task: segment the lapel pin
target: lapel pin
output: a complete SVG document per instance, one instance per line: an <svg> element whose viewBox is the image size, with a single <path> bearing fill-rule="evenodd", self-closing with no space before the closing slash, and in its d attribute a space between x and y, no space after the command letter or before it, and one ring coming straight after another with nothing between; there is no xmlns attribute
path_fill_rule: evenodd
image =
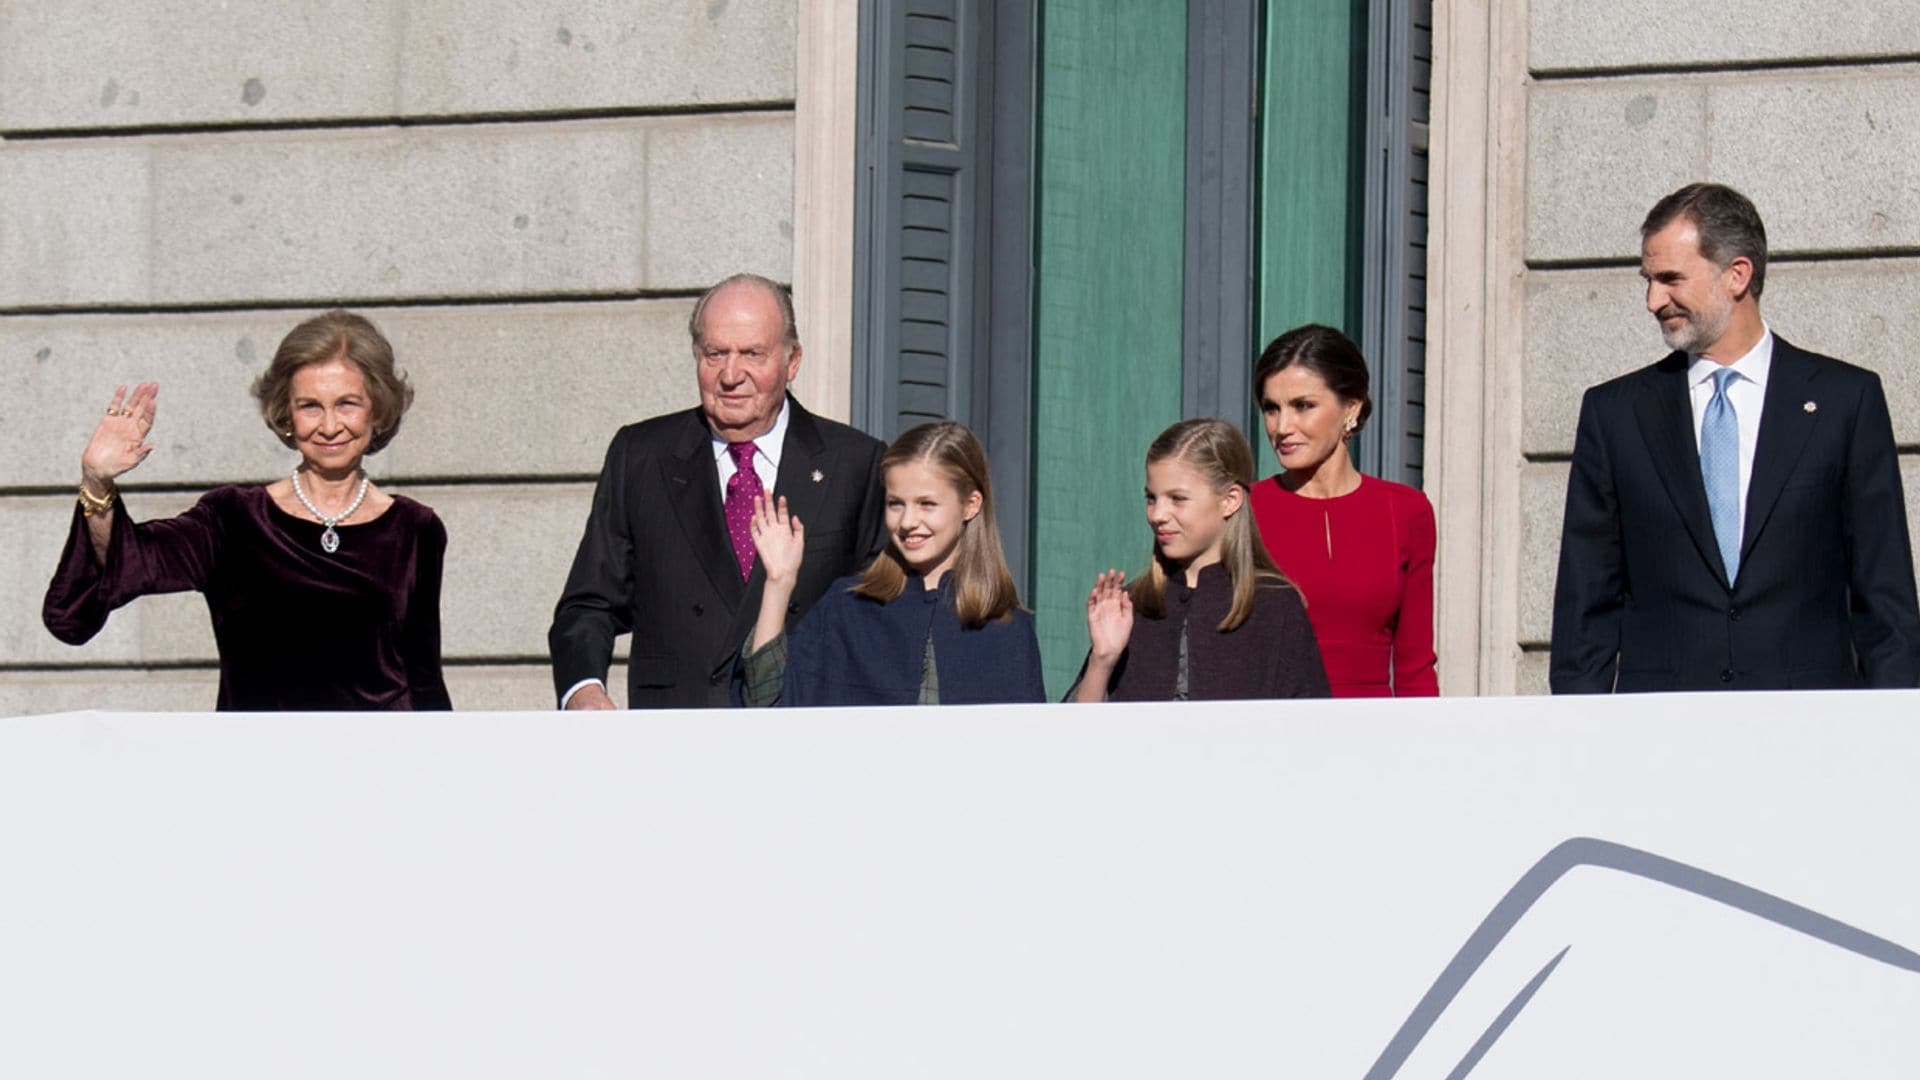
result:
<svg viewBox="0 0 1920 1080"><path fill-rule="evenodd" d="M824 480L824 474L817 469L812 471L811 476L811 481L817 484ZM1811 401L1807 405L1812 406Z"/></svg>
<svg viewBox="0 0 1920 1080"><path fill-rule="evenodd" d="M1818 408L1817 402L1808 399L1803 405L1803 411L1810 414L1816 412Z"/></svg>

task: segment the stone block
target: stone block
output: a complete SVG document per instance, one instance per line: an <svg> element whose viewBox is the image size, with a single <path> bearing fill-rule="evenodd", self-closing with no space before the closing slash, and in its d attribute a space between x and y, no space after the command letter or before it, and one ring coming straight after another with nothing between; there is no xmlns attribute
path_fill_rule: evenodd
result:
<svg viewBox="0 0 1920 1080"><path fill-rule="evenodd" d="M233 298L265 299L512 294L644 288L638 266L646 229L629 196L646 187L646 125L607 124L539 126L509 125L398 132L280 133L153 142L155 299L162 303L191 303Z"/></svg>
<svg viewBox="0 0 1920 1080"><path fill-rule="evenodd" d="M0 158L0 305L29 307L97 304L350 303L354 300L696 290L732 270L749 269L785 278L791 267L792 123L790 115L759 114L392 130L262 132L131 138L104 152L89 142L62 139L7 146ZM98 223L101 206L112 206L113 228Z"/></svg>
<svg viewBox="0 0 1920 1080"><path fill-rule="evenodd" d="M1526 648L1546 648L1551 638L1553 592L1557 570L1568 467L1560 462L1525 465L1521 485L1521 561L1518 596L1518 644ZM1920 455L1902 454L1900 464L1910 536L1920 536Z"/></svg>
<svg viewBox="0 0 1920 1080"><path fill-rule="evenodd" d="M1708 83L1700 78L1633 79L1535 84L1528 96L1527 258L1532 261L1638 255L1638 225L1656 200L1686 183L1708 177Z"/></svg>
<svg viewBox="0 0 1920 1080"><path fill-rule="evenodd" d="M1714 90L1712 98L1712 177L1733 184L1751 197L1766 219L1770 246L1783 252L1920 248L1920 102L1920 70L1910 67L1874 73L1842 71L1803 75L1793 79L1737 80ZM1907 4L1909 20L1920 18L1920 8Z"/></svg>
<svg viewBox="0 0 1920 1080"><path fill-rule="evenodd" d="M534 4L512 0L444 2L410 5L406 15L399 101L406 114L475 114L637 106L674 106L793 100L795 83L795 4L791 0L745 3L688 3L663 0L605 5L537 0Z"/></svg>
<svg viewBox="0 0 1920 1080"><path fill-rule="evenodd" d="M140 303L152 295L151 265L150 158L146 145L135 143L0 143L0 306L66 303Z"/></svg>
<svg viewBox="0 0 1920 1080"><path fill-rule="evenodd" d="M82 711L207 712L215 708L218 684L218 669L204 668L47 671L0 671L0 718Z"/></svg>
<svg viewBox="0 0 1920 1080"><path fill-rule="evenodd" d="M443 654L449 657L535 659L547 656L546 633L590 509L592 484L571 483L546 485L467 485L397 489L433 507L448 529L449 541L441 607Z"/></svg>
<svg viewBox="0 0 1920 1080"><path fill-rule="evenodd" d="M1524 451L1533 456L1571 453L1582 391L1589 386L1657 360L1667 351L1645 306L1643 286L1634 269L1531 271L1526 283L1526 331ZM1769 267L1762 308L1775 332L1796 345L1877 370L1885 385L1898 443L1920 445L1920 371L1906 359L1920 355L1920 260L1888 259L1815 263L1783 262Z"/></svg>
<svg viewBox="0 0 1920 1080"><path fill-rule="evenodd" d="M694 405L697 395L684 329L691 300L662 300L505 306L374 309L366 312L390 339L417 395L397 440L368 463L376 477L576 477L597 474L611 433L626 422ZM0 430L0 461L8 461L7 484L56 487L77 481L78 456L116 385L154 379L162 386L154 454L127 478L130 483L203 487L222 482L262 480L284 471L296 460L262 424L249 389L286 332L308 311L249 311L217 314L36 316L0 319L0 391L13 406Z"/></svg>
<svg viewBox="0 0 1920 1080"><path fill-rule="evenodd" d="M554 1L446 0L405 5L395 0L331 0L323 4L231 4L189 0L134 5L79 0L64 4L0 4L0 128L42 130L273 122L677 107L793 100L797 33L794 2L581 4Z"/></svg>
<svg viewBox="0 0 1920 1080"><path fill-rule="evenodd" d="M1516 600L1518 607L1517 627L1521 646L1545 646L1550 639L1553 595L1563 518L1568 467L1562 463L1529 464L1523 468L1520 489L1520 568Z"/></svg>
<svg viewBox="0 0 1920 1080"><path fill-rule="evenodd" d="M1848 59L1911 56L1920 37L1920 7L1872 0L1788 0L1703 6L1687 11L1685 32L1676 32L1673 7L1653 0L1618 0L1604 6L1572 0L1530 0L1530 68L1536 73L1676 66L1738 65L1814 59L1839 62Z"/></svg>
<svg viewBox="0 0 1920 1080"><path fill-rule="evenodd" d="M738 271L752 271L784 282L791 276L793 231L793 125L790 117L747 114L693 119L657 125L651 133L645 194L647 232L644 274L651 287L700 288Z"/></svg>
<svg viewBox="0 0 1920 1080"><path fill-rule="evenodd" d="M1544 649L1527 649L1519 652L1516 667L1516 694L1528 696L1543 696L1549 693L1550 654Z"/></svg>
<svg viewBox="0 0 1920 1080"><path fill-rule="evenodd" d="M1752 197L1766 222L1773 253L1908 250L1920 245L1920 162L1910 150L1920 136L1920 75L1907 67L1864 71L1626 77L1536 84L1529 98L1528 258L1532 263L1638 257L1638 224L1657 199L1687 182L1710 179L1730 184Z"/></svg>
<svg viewBox="0 0 1920 1080"><path fill-rule="evenodd" d="M1528 272L1525 289L1526 341L1524 366L1523 451L1531 456L1571 452L1582 395L1587 388L1657 360L1666 353L1657 326L1644 308L1644 287L1634 268Z"/></svg>
<svg viewBox="0 0 1920 1080"><path fill-rule="evenodd" d="M397 66L404 55L395 47L404 16L398 0L333 0L316 4L232 4L199 0L131 4L94 0L64 0L60 3L11 3L0 5L0 126L9 129L64 129L293 120L330 117L391 116L394 110Z"/></svg>

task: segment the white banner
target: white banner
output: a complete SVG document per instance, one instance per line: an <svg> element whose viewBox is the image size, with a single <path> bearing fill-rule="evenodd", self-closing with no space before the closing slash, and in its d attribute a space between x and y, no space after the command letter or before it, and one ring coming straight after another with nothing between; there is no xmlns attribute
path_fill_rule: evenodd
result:
<svg viewBox="0 0 1920 1080"><path fill-rule="evenodd" d="M1920 693L1817 694L647 714L274 715L78 714L0 720L0 1075L11 1077L814 1077L1387 1078L1912 1077L1920 1073Z"/></svg>

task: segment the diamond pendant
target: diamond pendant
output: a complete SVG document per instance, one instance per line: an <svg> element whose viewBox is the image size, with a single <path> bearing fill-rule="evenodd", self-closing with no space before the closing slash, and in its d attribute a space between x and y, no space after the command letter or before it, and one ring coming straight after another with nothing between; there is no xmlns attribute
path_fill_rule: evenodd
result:
<svg viewBox="0 0 1920 1080"><path fill-rule="evenodd" d="M331 554L337 551L340 542L338 535L330 524L323 532L320 538L320 544L325 552Z"/></svg>

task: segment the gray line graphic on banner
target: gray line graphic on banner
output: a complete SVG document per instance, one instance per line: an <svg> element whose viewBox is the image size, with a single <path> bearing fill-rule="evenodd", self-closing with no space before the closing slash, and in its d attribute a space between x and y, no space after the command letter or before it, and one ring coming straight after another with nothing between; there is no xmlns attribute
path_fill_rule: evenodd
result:
<svg viewBox="0 0 1920 1080"><path fill-rule="evenodd" d="M1666 885L1744 912L1858 955L1920 975L1920 953L1759 889L1690 865L1610 841L1580 837L1562 841L1530 868L1490 911L1422 997L1365 1076L1365 1080L1391 1080L1477 970L1534 904L1569 871L1585 866L1614 870ZM1568 952L1564 949L1545 965L1501 1012L1449 1075L1449 1080L1463 1080L1511 1024Z"/></svg>

